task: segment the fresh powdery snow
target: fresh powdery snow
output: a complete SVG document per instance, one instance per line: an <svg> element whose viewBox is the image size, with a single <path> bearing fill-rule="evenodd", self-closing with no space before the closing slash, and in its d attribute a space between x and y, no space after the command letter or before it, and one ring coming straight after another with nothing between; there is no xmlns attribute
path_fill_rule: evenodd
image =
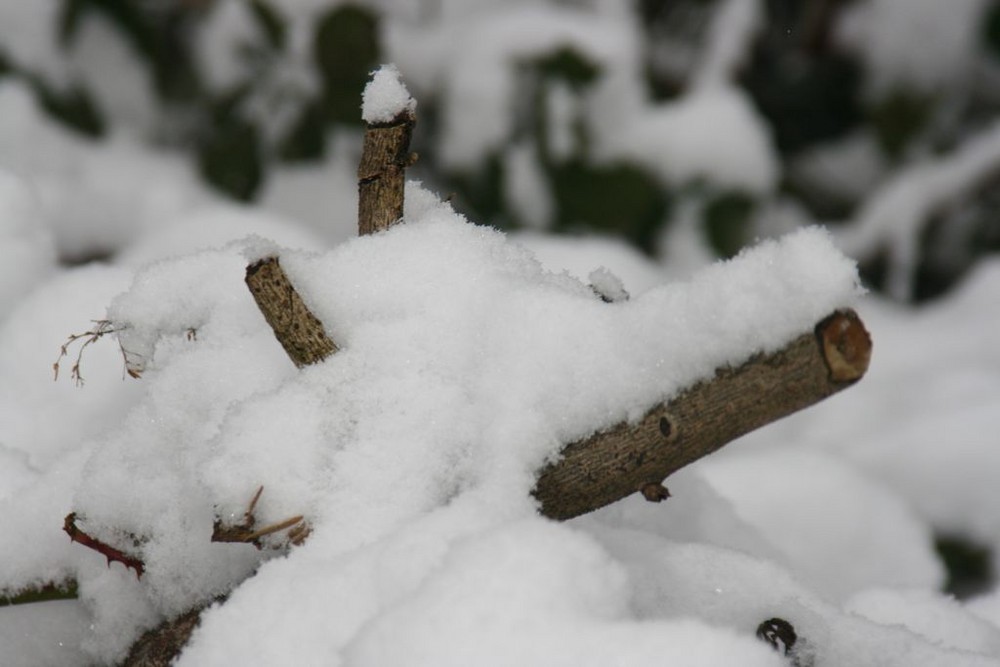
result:
<svg viewBox="0 0 1000 667"><path fill-rule="evenodd" d="M994 665L1000 650L992 597L969 609L937 592L945 576L931 546L931 528L963 532L1000 547L1000 526L974 507L996 502L985 471L972 431L951 445L965 454L951 461L907 425L923 404L909 405L891 383L921 384L922 372L960 371L937 394L944 424L969 412L982 433L995 431L996 417L979 402L949 405L943 392L1000 397L996 373L972 370L990 339L963 325L992 302L1000 272L986 264L950 306L919 320L929 336L959 341L927 367L912 367L911 317L861 297L855 269L820 228L801 230L679 279L610 242L515 237L469 223L434 196L411 182L404 224L321 251L317 240L278 220L235 208L205 208L158 236L147 234L121 251L121 266L62 269L20 298L0 325L0 391L4 397L0 446L0 582L6 592L71 579L78 581L80 600L0 608L0 647L11 665L111 663L121 658L140 633L172 615L229 594L208 611L177 664L485 665L788 665L787 659L753 636L760 622L779 616L795 624L801 665ZM672 499L657 506L635 496L561 525L540 517L530 492L536 473L564 444L642 413L723 366L781 347L837 307L859 305L877 340L871 378L795 418L773 425L669 477ZM247 263L273 253L340 349L324 362L298 371L286 357L242 281ZM259 486L258 526L304 514L313 530L303 545L286 550L210 542L214 520L238 523ZM118 335L92 344L83 354L83 389L46 373L61 342L104 307ZM67 539L60 526L71 509L87 533L142 557L143 577ZM0 192L9 210L22 210L25 192L16 185ZM227 242L240 219L261 235ZM123 360L141 379L121 378Z"/></svg>
<svg viewBox="0 0 1000 667"><path fill-rule="evenodd" d="M393 65L383 65L373 73L371 81L366 85L362 100L362 118L366 123L373 124L390 122L401 114L407 111L411 113L415 110L416 102L410 95L400 78L399 70Z"/></svg>

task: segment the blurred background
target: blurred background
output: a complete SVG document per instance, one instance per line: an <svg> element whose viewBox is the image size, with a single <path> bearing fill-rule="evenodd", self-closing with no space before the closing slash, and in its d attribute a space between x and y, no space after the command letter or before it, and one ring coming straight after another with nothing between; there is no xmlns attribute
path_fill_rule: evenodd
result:
<svg viewBox="0 0 1000 667"><path fill-rule="evenodd" d="M142 226L159 225L194 199L230 198L305 222L333 242L352 233L362 89L371 70L382 62L396 62L419 107L414 146L421 159L410 173L475 221L503 228L620 237L654 259L693 264L732 255L749 242L810 224L827 224L843 248L860 262L868 285L902 302L936 298L956 285L978 258L1000 248L1000 3L993 0L542 0L370 0L362 2L303 0L0 0L0 167L34 183L63 265L113 257Z"/></svg>

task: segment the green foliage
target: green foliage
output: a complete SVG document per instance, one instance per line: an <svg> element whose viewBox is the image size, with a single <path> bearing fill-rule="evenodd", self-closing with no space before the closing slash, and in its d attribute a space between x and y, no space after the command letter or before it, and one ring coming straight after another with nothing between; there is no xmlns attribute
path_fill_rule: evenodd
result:
<svg viewBox="0 0 1000 667"><path fill-rule="evenodd" d="M93 137L99 137L103 135L106 129L105 121L87 90L75 86L63 91L56 90L37 77L28 77L29 82L35 91L37 99L46 111L72 129L82 134Z"/></svg>
<svg viewBox="0 0 1000 667"><path fill-rule="evenodd" d="M478 172L454 173L447 180L447 184L455 194L455 203L458 209L463 211L474 220L487 221L491 224L501 226L510 222L503 197L503 185L504 173L498 156L494 155L487 159Z"/></svg>
<svg viewBox="0 0 1000 667"><path fill-rule="evenodd" d="M857 61L834 52L811 54L803 54L785 49L779 41L762 40L755 50L752 64L742 77L743 83L761 112L768 120L778 150L784 154L792 154L814 145L841 137L862 123L863 113L859 98L861 71Z"/></svg>
<svg viewBox="0 0 1000 667"><path fill-rule="evenodd" d="M261 184L264 174L261 143L257 128L238 114L237 109L238 103L246 91L242 90L217 105L212 131L204 136L197 148L197 160L200 173L207 182L238 200L247 201L251 199Z"/></svg>
<svg viewBox="0 0 1000 667"><path fill-rule="evenodd" d="M666 190L656 180L643 170L630 164L592 165L576 160L552 168L551 184L557 205L556 230L567 231L594 230L622 235L646 252L653 253L658 230L667 212L669 201Z"/></svg>
<svg viewBox="0 0 1000 667"><path fill-rule="evenodd" d="M948 576L944 591L962 599L989 591L996 581L991 550L986 546L964 537L952 535L938 535L935 540L935 547L945 566Z"/></svg>
<svg viewBox="0 0 1000 667"><path fill-rule="evenodd" d="M734 81L746 91L776 148L782 175L781 191L759 195L721 190L716 182L667 182L646 167L626 159L604 162L592 154L587 118L590 91L604 76L601 57L572 40L551 43L546 52L510 65L515 83L513 129L502 145L459 173L445 173L439 158L441 108L433 93L423 93L414 148L422 155L414 174L440 190L454 193L456 206L487 225L518 226L520 209L505 186L508 149L527 150L537 157L539 189L552 205L552 226L559 231L593 230L622 236L652 253L678 199L693 202L707 242L721 257L731 256L753 237L753 216L765 199L782 197L820 221L849 220L870 191L856 185L828 187L809 170L795 171L799 159L808 154L836 155L838 141L850 137L875 137L889 175L915 157L950 149L994 121L1000 109L995 96L983 86L923 93L900 81L881 95L861 94L868 75L861 57L835 39L836 25L853 3L763 0L763 16L751 48ZM149 132L188 152L207 184L240 201L255 198L275 162L323 160L331 131L360 128L360 97L369 75L384 56L379 10L357 4L339 4L313 16L311 25L292 25L307 15L277 0L240 0L257 33L234 47L233 56L243 65L242 78L223 89L213 88L194 49L199 27L221 7L216 2L139 2L135 0L58 0L60 11L54 29L68 55L90 19L101 18L113 28L147 74L159 108L182 120ZM637 21L647 31L640 55L648 98L658 105L689 92L692 67L703 55L713 16L723 0L643 0L633 5ZM956 223L947 211L925 230L916 277L916 298L932 298L954 285L980 255L1000 250L1000 205L989 187L980 187L961 203L965 222ZM82 83L56 83L0 48L0 77L14 77L28 84L40 105L66 126L89 137L101 137L115 120L115 112ZM980 27L981 65L1000 60L1000 3L986 5ZM877 289L885 276L884 256L864 265L864 274ZM581 112L567 121L549 108L553 100L567 101ZM304 55L291 45L292 30L307 30L308 50ZM571 124L559 128L566 145L554 146L553 119Z"/></svg>
<svg viewBox="0 0 1000 667"><path fill-rule="evenodd" d="M275 50L280 51L286 47L286 25L284 19L269 5L261 0L250 0L248 6L266 38L270 47Z"/></svg>
<svg viewBox="0 0 1000 667"><path fill-rule="evenodd" d="M78 588L75 581L70 580L59 584L50 584L37 588L28 589L15 594L6 595L0 594L0 607L58 600L78 599Z"/></svg>
<svg viewBox="0 0 1000 667"><path fill-rule="evenodd" d="M1000 60L1000 4L993 2L988 8L982 26L981 33L982 41L988 53L994 58Z"/></svg>
<svg viewBox="0 0 1000 667"><path fill-rule="evenodd" d="M735 191L721 193L709 198L704 209L705 230L710 244L720 257L728 258L735 255L752 240L749 233L749 224L755 208L755 200L750 194Z"/></svg>
<svg viewBox="0 0 1000 667"><path fill-rule="evenodd" d="M189 6L184 3L146 3L127 0L63 0L59 34L64 45L72 43L84 17L91 13L99 14L119 29L121 35L149 69L155 89L163 100L189 100L199 94L200 85L190 49L187 31L196 9L194 4Z"/></svg>
<svg viewBox="0 0 1000 667"><path fill-rule="evenodd" d="M871 109L869 115L872 127L885 154L893 158L899 158L905 149L911 142L925 127L934 106L934 99L900 87L893 90L877 102Z"/></svg>
<svg viewBox="0 0 1000 667"><path fill-rule="evenodd" d="M537 60L533 65L543 78L560 80L565 82L575 89L582 89L593 83L600 73L600 67L571 47L563 46Z"/></svg>
<svg viewBox="0 0 1000 667"><path fill-rule="evenodd" d="M361 95L370 73L379 63L381 49L378 41L377 18L367 10L349 5L336 8L325 14L317 23L314 45L314 58L323 82L323 106L328 120L334 122L361 125L360 108Z"/></svg>

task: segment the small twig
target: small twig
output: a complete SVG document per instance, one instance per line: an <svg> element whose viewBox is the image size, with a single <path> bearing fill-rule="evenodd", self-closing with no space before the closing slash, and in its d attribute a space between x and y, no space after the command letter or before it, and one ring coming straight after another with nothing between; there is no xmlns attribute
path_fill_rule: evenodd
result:
<svg viewBox="0 0 1000 667"><path fill-rule="evenodd" d="M77 334L71 334L65 343L61 345L59 355L53 364L54 380L58 380L61 362L64 357L68 356L70 346L77 341L83 339L83 343L79 347L75 362L71 368L71 377L80 388L84 385L84 379L81 372L82 355L86 347L96 342L103 337L121 331L124 327L115 327L111 320L93 320L95 327L88 331ZM125 350L119 342L119 348L125 362L125 369L129 376L136 378L140 377L140 372L129 367Z"/></svg>
<svg viewBox="0 0 1000 667"><path fill-rule="evenodd" d="M256 523L255 508L263 491L263 486L260 486L252 498L244 515L243 521L239 524L231 526L225 526L219 519L215 522L211 539L212 542L245 543L253 544L258 550L262 548L261 538L288 529L288 543L297 546L303 543L310 533L312 529L301 514L258 529L254 529Z"/></svg>
<svg viewBox="0 0 1000 667"><path fill-rule="evenodd" d="M662 483L656 482L651 482L644 485L640 488L640 492L647 501L652 502L661 502L672 496L669 491Z"/></svg>
<svg viewBox="0 0 1000 667"><path fill-rule="evenodd" d="M79 543L104 555L107 559L109 568L112 561L116 561L135 571L137 578L141 580L145 567L143 561L103 542L91 536L76 526L76 513L72 512L65 517L63 530L67 533L72 541Z"/></svg>

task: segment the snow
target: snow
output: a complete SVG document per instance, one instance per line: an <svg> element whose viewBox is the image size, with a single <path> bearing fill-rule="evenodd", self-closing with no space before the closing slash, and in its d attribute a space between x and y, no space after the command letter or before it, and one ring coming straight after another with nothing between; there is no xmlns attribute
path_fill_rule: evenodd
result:
<svg viewBox="0 0 1000 667"><path fill-rule="evenodd" d="M604 301L612 303L624 301L629 299L629 295L621 279L606 268L602 266L590 273L588 277L592 288Z"/></svg>
<svg viewBox="0 0 1000 667"><path fill-rule="evenodd" d="M884 625L901 625L944 646L984 654L996 655L1000 650L1000 629L984 620L977 619L957 601L927 589L895 588L874 588L859 593L847 601L844 609Z"/></svg>
<svg viewBox="0 0 1000 667"><path fill-rule="evenodd" d="M932 215L948 206L984 183L1000 166L1000 122L994 122L949 153L934 160L919 161L898 171L889 182L866 201L850 223L837 231L839 244L853 257L869 256L884 248L888 254L888 291L897 298L906 299L911 295L921 234L931 220Z"/></svg>
<svg viewBox="0 0 1000 667"><path fill-rule="evenodd" d="M8 313L19 298L35 284L44 279L54 270L55 258L54 238L45 224L36 195L24 180L0 168L0 236L3 240L0 250L0 313Z"/></svg>
<svg viewBox="0 0 1000 667"><path fill-rule="evenodd" d="M782 554L781 561L789 564L805 582L831 600L842 600L851 594L874 585L936 589L944 585L944 570L934 551L929 528L902 499L867 478L851 466L828 455L812 452L781 452L758 452L751 456L728 456L704 464L700 469L711 486L732 502L737 512ZM803 498L799 503L783 504L778 499L791 497ZM855 554L848 563L832 561L842 559L845 552Z"/></svg>
<svg viewBox="0 0 1000 667"><path fill-rule="evenodd" d="M369 124L387 123L391 122L403 113L413 114L416 107L416 101L412 98L401 80L399 71L393 63L382 66L373 73L372 78L365 87L362 98L362 119Z"/></svg>
<svg viewBox="0 0 1000 667"><path fill-rule="evenodd" d="M204 190L178 156L150 150L125 131L95 144L44 121L23 83L6 78L0 89L0 595L71 578L79 583L80 600L0 608L0 651L12 665L114 663L142 631L183 610L215 601L177 664L465 665L574 664L786 665L788 661L753 636L761 621L779 616L795 624L799 657L816 665L1000 666L1000 588L965 602L945 597L932 535L962 536L988 547L1000 567L998 419L1000 262L984 260L949 298L915 310L861 294L854 265L836 247L860 251L919 235L917 219L993 169L996 133L989 129L933 166L919 164L872 198L855 224L835 236L815 227L758 244L729 261L709 265L692 208L681 203L657 262L610 238L553 238L538 231L509 235L466 221L419 184L408 183L405 223L375 237L355 238L357 141L337 135L323 168L277 167L257 207L222 204ZM471 164L495 150L513 176L507 194L521 216L543 228L552 213L532 171L538 147L513 137L517 64L569 44L604 69L595 90L549 89L556 159L575 154L567 128L578 121L593 135L593 159L639 159L671 186L706 179L714 185L770 193L780 177L765 125L729 78L742 60L759 5L748 0L717 3L699 84L671 103L650 103L636 79L638 29L620 3L503 6L483 0L438 4L442 22L404 26L408 9L386 10L386 49L414 90L442 95L446 164ZM537 470L566 443L630 418L748 355L779 348L837 307L857 307L876 341L871 370L861 383L809 410L755 432L665 480L673 497L658 505L633 497L560 525L540 517L529 493ZM243 284L246 263L274 253L340 350L325 362L298 371L286 357ZM0 30L5 48L47 74L70 75L55 50L49 4L0 4ZM302 546L285 549L279 533L263 549L208 541L216 518L237 523L260 486L258 526L304 514L313 532ZM85 348L82 390L68 378L74 347L55 383L50 370L62 343L104 317L122 330ZM143 577L68 539L60 529L70 510L87 533L135 553L147 566ZM204 41L235 42L244 34L235 3L220 3ZM397 74L387 67L388 88L366 100L396 111L410 103ZM219 86L247 75L220 50L210 80ZM100 51L91 25L80 73L121 53ZM283 2L297 32L320 2ZM866 162L862 143L844 146L843 162ZM955 37L941 68L965 62ZM142 125L141 94L121 110Z"/></svg>
<svg viewBox="0 0 1000 667"><path fill-rule="evenodd" d="M0 167L29 182L39 202L42 215L54 238L59 258L72 260L115 253L164 220L212 199L180 155L151 151L126 134L117 134L100 143L84 139L44 119L24 84L7 78L0 80L0 146Z"/></svg>
<svg viewBox="0 0 1000 667"><path fill-rule="evenodd" d="M746 61L757 30L763 19L761 2L757 0L726 0L715 10L709 23L704 56L693 74L693 86L700 87L718 85L736 75L741 64Z"/></svg>
<svg viewBox="0 0 1000 667"><path fill-rule="evenodd" d="M595 151L604 159L630 159L646 166L668 183L677 185L706 179L720 186L757 193L767 192L775 187L778 176L777 162L766 127L746 96L734 88L723 86L698 89L675 102L650 106L627 122L622 122L620 116L605 126ZM615 117L610 109L603 113L610 119Z"/></svg>

